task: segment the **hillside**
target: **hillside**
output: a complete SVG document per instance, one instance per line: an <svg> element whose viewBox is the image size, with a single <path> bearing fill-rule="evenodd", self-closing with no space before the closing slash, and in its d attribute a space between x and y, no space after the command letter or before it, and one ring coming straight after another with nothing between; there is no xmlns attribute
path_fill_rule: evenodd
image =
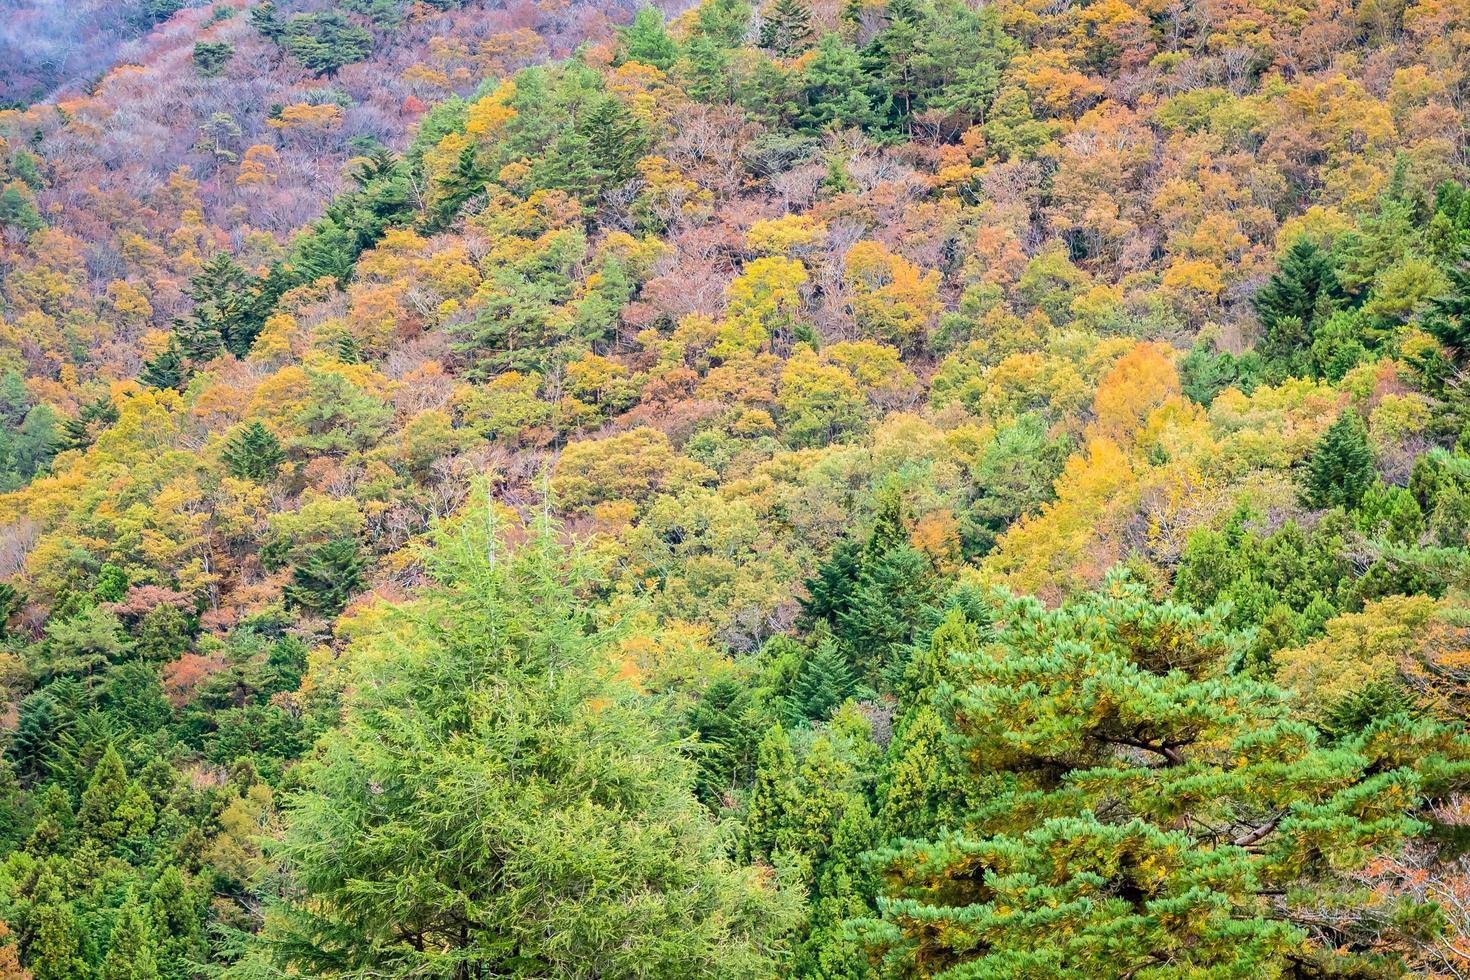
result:
<svg viewBox="0 0 1470 980"><path fill-rule="evenodd" d="M0 115L0 976L18 978L925 978L1459 977L1470 971L1466 837L1470 639L1470 8L1454 0L1279 2L960 0L710 0L679 7L442 0L219 1L76 25L92 85L7 63L33 100Z"/></svg>

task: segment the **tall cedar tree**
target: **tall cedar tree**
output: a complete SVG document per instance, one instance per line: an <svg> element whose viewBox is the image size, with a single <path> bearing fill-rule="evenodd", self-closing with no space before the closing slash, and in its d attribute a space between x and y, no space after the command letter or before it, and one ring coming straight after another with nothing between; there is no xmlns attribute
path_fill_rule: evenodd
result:
<svg viewBox="0 0 1470 980"><path fill-rule="evenodd" d="M1220 614L1150 601L1146 587L1115 573L1102 590L1054 611L1031 599L997 595L995 638L954 655L965 677L939 696L955 752L947 762L982 803L929 840L892 843L875 856L887 884L882 919L864 926L887 978L963 977L967 980L1077 980L1100 977L1371 976L1380 966L1369 952L1373 922L1345 919L1341 928L1322 922L1321 908L1354 907L1352 873L1420 828L1410 816L1425 795L1445 793L1470 777L1470 744L1452 729L1399 716L1383 719L1337 744L1323 745L1313 727L1293 719L1286 692L1234 671L1245 637L1223 628Z"/></svg>
<svg viewBox="0 0 1470 980"><path fill-rule="evenodd" d="M260 935L244 938L249 954L228 976L260 977L273 968L311 977L540 977L666 980L741 980L776 976L770 954L789 924L786 897L725 858L721 836L691 795L692 771L675 738L653 720L638 693L610 675L616 637L597 630L580 596L596 582L586 556L557 544L557 527L540 523L513 552L482 511L484 496L461 525L438 531L423 558L433 583L419 599L384 612L377 627L353 641L342 725L323 738L284 804L284 833L272 851L285 873Z"/></svg>

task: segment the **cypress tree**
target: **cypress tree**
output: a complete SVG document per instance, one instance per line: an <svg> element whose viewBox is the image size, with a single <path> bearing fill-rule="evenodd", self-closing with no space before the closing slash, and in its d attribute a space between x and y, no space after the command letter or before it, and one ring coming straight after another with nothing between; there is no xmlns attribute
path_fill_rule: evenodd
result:
<svg viewBox="0 0 1470 980"><path fill-rule="evenodd" d="M149 912L153 931L158 943L158 969L162 980L187 980L195 974L189 962L203 959L204 954L199 905L178 868L171 864L164 870L152 888Z"/></svg>
<svg viewBox="0 0 1470 980"><path fill-rule="evenodd" d="M791 57L811 47L815 33L812 23L810 7L802 0L774 0L764 14L760 35L760 44L783 57Z"/></svg>
<svg viewBox="0 0 1470 980"><path fill-rule="evenodd" d="M1354 410L1346 410L1324 434L1313 451L1304 487L1303 502L1310 507L1320 509L1338 506L1351 510L1358 506L1376 478L1366 427L1361 417Z"/></svg>
<svg viewBox="0 0 1470 980"><path fill-rule="evenodd" d="M155 953L155 941L149 920L135 894L130 892L113 927L98 980L161 980Z"/></svg>
<svg viewBox="0 0 1470 980"><path fill-rule="evenodd" d="M263 484L273 481L285 459L285 453L278 438L257 420L242 430L238 431L226 441L222 456L231 475L239 479L247 479Z"/></svg>
<svg viewBox="0 0 1470 980"><path fill-rule="evenodd" d="M125 828L118 815L118 811L126 796L128 788L127 774L121 758L112 744L108 743L83 793L77 819L79 829L90 838L106 845L113 843L121 836Z"/></svg>

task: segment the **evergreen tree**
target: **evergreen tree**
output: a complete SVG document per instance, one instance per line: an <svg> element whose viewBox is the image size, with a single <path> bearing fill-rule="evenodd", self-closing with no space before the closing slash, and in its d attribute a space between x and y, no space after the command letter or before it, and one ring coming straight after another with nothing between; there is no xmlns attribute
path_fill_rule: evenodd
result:
<svg viewBox="0 0 1470 980"><path fill-rule="evenodd" d="M806 597L799 600L804 614L811 620L824 620L835 625L850 606L851 598L862 570L863 547L849 539L843 539L834 546L828 559L819 565L815 577L805 580Z"/></svg>
<svg viewBox="0 0 1470 980"><path fill-rule="evenodd" d="M625 183L636 175L636 165L650 142L636 118L622 103L611 97L603 97L593 101L580 117L577 127L586 142L589 163L594 181L601 189L610 189Z"/></svg>
<svg viewBox="0 0 1470 980"><path fill-rule="evenodd" d="M181 352L195 362L207 361L225 350L242 357L247 354L263 323L258 280L241 267L226 253L218 253L193 277L187 293L195 305L188 319L174 322Z"/></svg>
<svg viewBox="0 0 1470 980"><path fill-rule="evenodd" d="M177 866L169 865L162 873L152 888L149 911L153 933L157 941L157 958L159 974L162 980L188 980L196 975L190 963L202 961L205 955L199 905Z"/></svg>
<svg viewBox="0 0 1470 980"><path fill-rule="evenodd" d="M754 766L759 733L756 720L757 715L750 689L736 677L722 676L711 682L688 712L689 728L698 742L696 752L700 770L697 784L698 796L712 805L736 788L747 783Z"/></svg>
<svg viewBox="0 0 1470 980"><path fill-rule="evenodd" d="M156 945L151 926L144 909L134 894L129 894L117 918L108 941L108 949L98 976L99 980L161 980L155 953Z"/></svg>
<svg viewBox="0 0 1470 980"><path fill-rule="evenodd" d="M32 196L22 183L13 182L0 189L0 225L8 226L28 234L43 228L45 224L36 207Z"/></svg>
<svg viewBox="0 0 1470 980"><path fill-rule="evenodd" d="M289 607L301 608L328 617L337 615L364 585L363 572L367 564L360 554L357 543L349 539L338 539L318 546L293 569L292 581L284 587L284 598Z"/></svg>
<svg viewBox="0 0 1470 980"><path fill-rule="evenodd" d="M859 686L846 660L831 637L826 635L815 647L805 659L785 701L785 711L788 723L794 726L826 720L836 708L851 698L859 695Z"/></svg>
<svg viewBox="0 0 1470 980"><path fill-rule="evenodd" d="M410 605L386 611L382 629L361 634L344 660L355 674L346 689L343 722L299 768L284 806L284 830L274 853L287 878L259 936L242 938L249 955L226 975L257 976L266 968L310 976L442 977L513 976L737 980L769 977L790 918L788 901L753 873L728 863L721 836L691 795L692 770L673 736L653 720L641 695L611 677L607 667L615 638L597 631L578 599L592 578L586 557L559 546L555 527L537 525L514 550L477 515L439 533L424 559L434 584Z"/></svg>
<svg viewBox="0 0 1470 980"><path fill-rule="evenodd" d="M784 727L778 723L770 728L761 740L757 751L756 776L747 805L745 825L744 850L749 859L769 862L777 849L777 833L793 804L796 763L790 739Z"/></svg>
<svg viewBox="0 0 1470 980"><path fill-rule="evenodd" d="M46 761L55 746L55 740L65 725L65 713L50 692L44 689L29 693L19 705L17 726L6 749L6 756L23 779L36 777L44 771Z"/></svg>
<svg viewBox="0 0 1470 980"><path fill-rule="evenodd" d="M831 129L860 128L867 130L878 128L887 110L887 100L876 98L858 52L834 34L827 34L817 43L816 52L802 73L800 81L803 104L799 110L797 125L809 132L819 132Z"/></svg>
<svg viewBox="0 0 1470 980"><path fill-rule="evenodd" d="M112 744L108 743L84 791L77 817L78 828L85 835L103 845L110 845L121 837L125 828L118 814L128 791L128 777L121 758Z"/></svg>
<svg viewBox="0 0 1470 980"><path fill-rule="evenodd" d="M1364 420L1350 408L1339 417L1320 439L1311 456L1303 493L1303 502L1309 507L1320 509L1339 506L1349 510L1356 508L1377 479Z"/></svg>
<svg viewBox="0 0 1470 980"><path fill-rule="evenodd" d="M161 390L178 390L187 379L189 374L177 336L170 338L168 346L156 356L145 361L139 379L144 385Z"/></svg>
<svg viewBox="0 0 1470 980"><path fill-rule="evenodd" d="M230 474L239 479L246 479L263 484L272 483L285 459L285 453L278 438L260 422L256 421L238 431L226 441L222 455Z"/></svg>
<svg viewBox="0 0 1470 980"><path fill-rule="evenodd" d="M64 892L64 877L58 865L61 859L51 858L41 865L31 890L30 907L22 937L30 970L34 980L74 980L91 975L88 965L82 955L83 944L82 932L72 905Z"/></svg>
<svg viewBox="0 0 1470 980"><path fill-rule="evenodd" d="M792 57L811 47L815 32L812 24L810 7L802 0L773 0L764 14L760 35L760 44L785 58Z"/></svg>
<svg viewBox="0 0 1470 980"><path fill-rule="evenodd" d="M235 52L233 44L223 41L202 41L195 44L193 50L193 62L196 70L201 77L214 77L220 74L233 57Z"/></svg>
<svg viewBox="0 0 1470 980"><path fill-rule="evenodd" d="M1456 364L1463 365L1470 356L1470 245L1460 252L1459 261L1445 269L1450 288L1446 293L1431 299L1425 325L1450 352Z"/></svg>
<svg viewBox="0 0 1470 980"><path fill-rule="evenodd" d="M1301 238L1287 251L1278 269L1252 299L1252 305L1262 325L1263 333L1258 349L1278 377L1306 373L1316 327L1345 302L1345 295L1330 257L1307 238Z"/></svg>
<svg viewBox="0 0 1470 980"><path fill-rule="evenodd" d="M1353 871L1420 828L1411 816L1421 792L1442 792L1470 776L1470 747L1452 729L1396 716L1329 746L1319 746L1316 731L1293 718L1285 693L1235 671L1245 638L1224 628L1219 614L1152 602L1145 587L1114 574L1100 592L1053 611L1034 600L999 597L994 638L958 653L967 673L945 700L945 723L957 752L946 762L980 802L960 820L925 841L895 841L874 856L889 885L882 921L864 927L886 977L1083 978L1106 976L1368 976L1376 966L1370 941L1348 935L1367 922L1324 928L1318 909L1354 907Z"/></svg>
<svg viewBox="0 0 1470 980"><path fill-rule="evenodd" d="M917 838L937 835L942 828L957 823L971 802L966 796L965 781L956 777L957 767L939 699L945 683L954 684L960 672L953 658L979 644L980 630L958 609L953 609L911 661L900 696L899 707L878 786L878 820L884 839Z"/></svg>
<svg viewBox="0 0 1470 980"><path fill-rule="evenodd" d="M372 36L365 28L350 22L341 14L334 10L318 14L296 15L286 24L281 34L281 40L286 50L311 72L319 76L333 76L345 65L365 60L372 51Z"/></svg>
<svg viewBox="0 0 1470 980"><path fill-rule="evenodd" d="M620 40L619 61L630 60L656 67L663 71L668 71L679 57L679 47L666 31L662 14L657 9L650 6L640 8L631 24L619 32Z"/></svg>
<svg viewBox="0 0 1470 980"><path fill-rule="evenodd" d="M684 59L682 63L682 72L686 78L685 89L690 97L695 101L708 104L728 104L734 100L736 93L736 84L731 69L729 50L706 36L699 35L690 39L684 48Z"/></svg>

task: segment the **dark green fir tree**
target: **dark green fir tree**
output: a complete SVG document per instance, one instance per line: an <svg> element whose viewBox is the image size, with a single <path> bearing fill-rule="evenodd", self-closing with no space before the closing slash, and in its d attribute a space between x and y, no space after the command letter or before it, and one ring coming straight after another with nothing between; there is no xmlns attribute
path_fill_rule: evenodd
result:
<svg viewBox="0 0 1470 980"><path fill-rule="evenodd" d="M1308 506L1319 509L1339 506L1351 510L1358 506L1376 478L1366 427L1361 416L1349 409L1329 428L1315 447L1309 465L1302 500Z"/></svg>
<svg viewBox="0 0 1470 980"><path fill-rule="evenodd" d="M285 453L278 438L257 420L227 439L222 455L229 472L238 479L247 479L263 484L273 481L286 458Z"/></svg>
<svg viewBox="0 0 1470 980"><path fill-rule="evenodd" d="M810 7L802 0L774 0L764 13L760 34L760 44L782 57L791 57L811 47L815 36Z"/></svg>

